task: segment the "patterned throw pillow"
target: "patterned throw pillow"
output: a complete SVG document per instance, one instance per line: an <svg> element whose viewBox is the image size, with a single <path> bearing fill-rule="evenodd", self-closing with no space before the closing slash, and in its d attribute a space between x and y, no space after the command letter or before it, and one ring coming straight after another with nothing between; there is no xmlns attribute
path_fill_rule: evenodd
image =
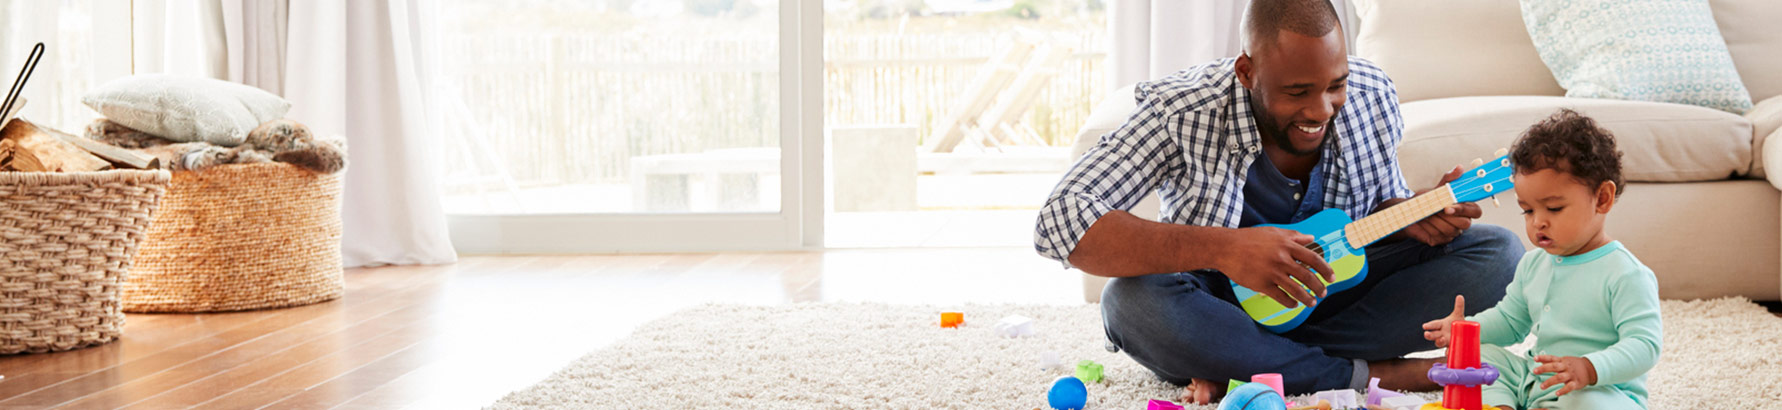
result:
<svg viewBox="0 0 1782 410"><path fill-rule="evenodd" d="M1708 107L1739 114L1752 108L1750 96L1742 82L1712 15L1708 0L1520 0L1524 23L1540 56L1570 97L1598 98L1676 103Z"/></svg>

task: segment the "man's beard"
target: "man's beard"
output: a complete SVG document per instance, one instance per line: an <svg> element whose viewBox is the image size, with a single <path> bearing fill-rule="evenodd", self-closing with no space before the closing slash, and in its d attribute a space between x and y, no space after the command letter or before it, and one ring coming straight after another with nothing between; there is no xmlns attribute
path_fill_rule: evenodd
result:
<svg viewBox="0 0 1782 410"><path fill-rule="evenodd" d="M1335 120L1327 121L1324 125L1324 138L1320 140L1319 145L1308 150L1299 150L1293 143L1289 135L1289 125L1278 124L1268 113L1259 107L1251 111L1262 115L1257 115L1259 128L1263 132L1264 136L1274 142L1281 149L1294 156L1311 156L1321 151L1324 144L1328 143L1331 135L1331 127Z"/></svg>

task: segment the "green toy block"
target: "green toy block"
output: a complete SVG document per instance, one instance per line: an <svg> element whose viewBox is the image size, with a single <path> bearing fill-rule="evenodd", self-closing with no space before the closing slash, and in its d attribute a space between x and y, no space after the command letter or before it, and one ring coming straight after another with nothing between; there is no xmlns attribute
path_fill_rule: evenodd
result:
<svg viewBox="0 0 1782 410"><path fill-rule="evenodd" d="M1228 387L1226 391L1230 392L1231 391L1236 391L1234 390L1238 389L1236 388L1246 383L1234 379L1228 381Z"/></svg>
<svg viewBox="0 0 1782 410"><path fill-rule="evenodd" d="M1086 382L1098 383L1103 381L1103 366L1090 360L1083 360L1078 363L1075 377Z"/></svg>

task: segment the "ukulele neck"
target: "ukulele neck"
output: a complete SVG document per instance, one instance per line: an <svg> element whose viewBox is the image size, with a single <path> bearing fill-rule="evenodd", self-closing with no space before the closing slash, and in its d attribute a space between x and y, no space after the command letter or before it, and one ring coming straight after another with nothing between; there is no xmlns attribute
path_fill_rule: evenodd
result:
<svg viewBox="0 0 1782 410"><path fill-rule="evenodd" d="M1344 227L1351 248L1360 248L1384 238L1424 218L1434 214L1457 202L1453 193L1447 184L1353 222Z"/></svg>

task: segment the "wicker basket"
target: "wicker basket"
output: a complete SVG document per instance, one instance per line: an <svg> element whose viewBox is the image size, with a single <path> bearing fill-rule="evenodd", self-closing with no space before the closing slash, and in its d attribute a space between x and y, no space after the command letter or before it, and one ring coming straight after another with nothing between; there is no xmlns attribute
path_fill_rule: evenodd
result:
<svg viewBox="0 0 1782 410"><path fill-rule="evenodd" d="M171 178L167 171L110 171L85 173L0 172L0 258L0 319L0 354L35 353L69 350L106 343L118 339L125 319L120 308L120 287Z"/></svg>
<svg viewBox="0 0 1782 410"><path fill-rule="evenodd" d="M296 306L338 299L344 292L340 246L342 226L340 216L341 175L321 175L284 163L221 165L198 172L176 171L155 224L149 231L123 290L123 309L128 312L215 312Z"/></svg>

